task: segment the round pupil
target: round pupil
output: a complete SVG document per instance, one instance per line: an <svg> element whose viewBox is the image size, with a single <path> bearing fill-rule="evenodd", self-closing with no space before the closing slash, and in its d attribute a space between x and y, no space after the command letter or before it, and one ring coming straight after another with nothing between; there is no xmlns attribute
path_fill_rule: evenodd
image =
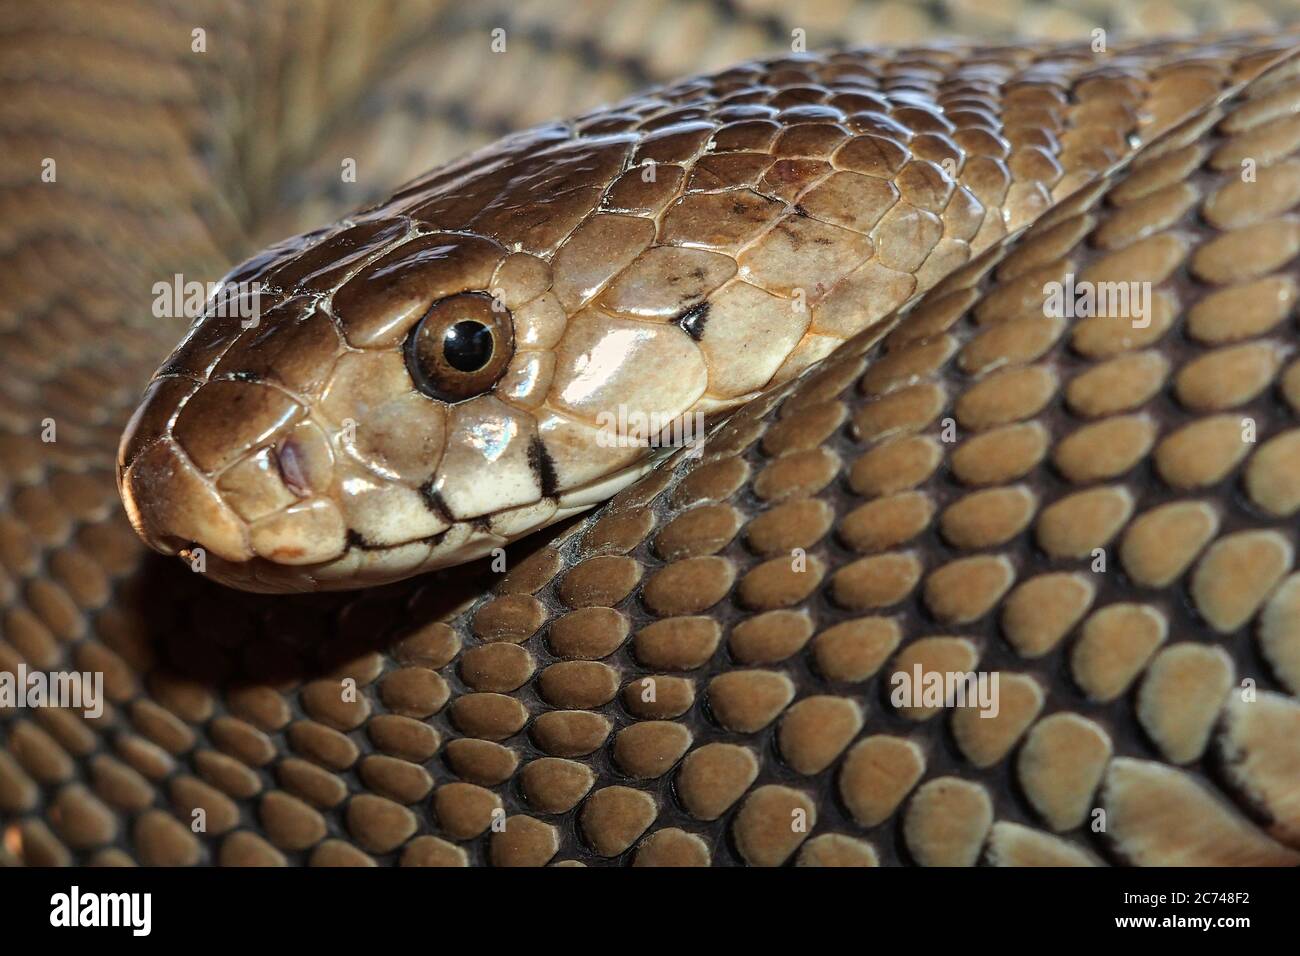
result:
<svg viewBox="0 0 1300 956"><path fill-rule="evenodd" d="M493 338L491 330L480 322L467 320L459 322L447 329L443 342L444 357L449 365L462 372L474 372L485 366L492 357L493 349Z"/></svg>

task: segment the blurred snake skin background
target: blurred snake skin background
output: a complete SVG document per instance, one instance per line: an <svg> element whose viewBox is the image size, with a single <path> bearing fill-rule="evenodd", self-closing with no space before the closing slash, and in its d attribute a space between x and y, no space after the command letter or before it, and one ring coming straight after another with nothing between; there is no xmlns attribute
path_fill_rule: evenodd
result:
<svg viewBox="0 0 1300 956"><path fill-rule="evenodd" d="M173 275L210 281L265 243L327 222L438 164L521 128L611 101L651 84L790 49L796 36L811 50L839 44L903 44L949 37L1086 41L1096 27L1125 38L1287 25L1300 11L1284 0L812 0L613 0L450 3L356 0L177 1L9 0L0 5L0 594L0 669L102 670L110 703L96 721L67 711L0 708L0 864L111 864L444 862L451 846L435 839L400 855L384 841L391 808L345 798L407 787L385 755L349 763L347 738L284 703L315 677L389 672L414 651L386 643L403 619L431 620L477 598L488 583L480 567L442 574L421 589L267 600L223 590L144 550L127 525L114 484L115 445L145 381L184 331L184 321L153 319L151 287ZM417 755L438 744L393 721L368 731L380 751ZM425 661L441 656L435 630L420 638ZM188 825L195 807L206 810L208 832L196 836ZM355 160L355 183L339 176L346 160ZM41 440L51 421L58 440Z"/></svg>

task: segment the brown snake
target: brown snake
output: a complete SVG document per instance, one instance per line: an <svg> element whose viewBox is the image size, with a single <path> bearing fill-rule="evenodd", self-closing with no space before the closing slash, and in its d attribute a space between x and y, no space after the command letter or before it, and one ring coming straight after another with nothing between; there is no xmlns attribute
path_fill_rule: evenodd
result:
<svg viewBox="0 0 1300 956"><path fill-rule="evenodd" d="M1293 256L1300 251L1300 67L1294 35L1277 30L1182 41L867 48L749 62L509 138L423 176L329 228L273 246L229 275L262 288L255 325L206 314L159 370L114 459L119 429L180 326L149 320L145 290L174 275L210 277L239 253L280 178L328 136L329 109L432 21L416 4L353 19L340 7L284 58L250 46L244 72L131 47L191 37L188 18L130 6L110 18L76 4L79 28L20 9L4 25L6 79L43 91L0 112L13 145L5 182L4 431L0 436L2 668L103 673L105 713L0 706L0 850L13 862L532 864L1300 863L1300 589L1291 519L1300 507L1300 364L1295 363ZM719 420L698 453L659 464L622 429L606 442L599 423L622 408L666 420ZM996 675L997 711L892 697L896 674ZM618 493L558 537L531 537L490 565L396 581L479 556ZM1082 306L1073 289L1133 292L1122 316ZM184 564L144 558L115 500L115 470L136 530ZM247 34L246 10L214 5L211 41ZM251 596L209 579L253 590L368 589L356 594ZM81 45L94 76L65 70L66 50Z"/></svg>

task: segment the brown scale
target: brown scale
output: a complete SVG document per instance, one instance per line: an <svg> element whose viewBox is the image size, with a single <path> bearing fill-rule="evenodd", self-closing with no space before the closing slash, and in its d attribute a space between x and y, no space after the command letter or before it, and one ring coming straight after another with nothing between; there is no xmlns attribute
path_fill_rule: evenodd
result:
<svg viewBox="0 0 1300 956"><path fill-rule="evenodd" d="M1007 259L968 298L931 296L891 344L900 375L945 378L947 411L970 375L1013 348L1015 361L1099 364L1132 348L1165 350L1169 367L1138 366L1166 389L1134 410L1077 422L1061 410L940 443L935 428L875 442L845 430L898 387L847 354L780 407L755 408L713 440L718 457L684 475L657 473L557 549L543 547L464 617L448 593L472 597L485 585L471 574L340 598L263 600L234 594L146 558L116 506L111 465L119 431L141 384L181 329L151 322L142 292L161 274L215 275L248 249L247 234L273 237L337 216L360 200L339 190L337 155L358 155L375 188L447 159L447 144L485 143L505 129L609 99L702 66L752 57L769 43L765 25L744 8L653 2L618 8L611 22L553 21L541 6L439 18L425 4L331 5L305 18L288 2L195 15L222 39L258 32L258 49L226 41L220 58L179 53L151 3L61 2L6 10L6 30L21 33L4 59L7 80L41 86L42 111L0 115L16 142L48 143L52 115L63 192L14 185L36 168L24 152L0 193L5 201L0 425L0 664L103 671L110 700L98 721L59 711L0 712L0 862L368 865L1049 862L1087 850L1114 860L1220 860L1229 844L1243 862L1299 845L1289 805L1296 768L1278 762L1277 740L1294 740L1299 591L1272 536L1296 510L1292 440L1300 381L1285 347L1294 238L1285 210L1221 188L1242 155L1284 172L1262 180L1279 203L1293 178L1287 120L1297 95L1290 82L1236 103L1217 132L1149 162L1117 184L1109 201L1187 183L1209 226L1184 211L1173 230L1197 235L1165 281L1173 300L1164 333L1136 347L1076 323L1043 350L1042 337L964 348L1026 290L1007 291ZM1025 498L946 518L969 487L1036 493L1035 508L1061 500L1073 485L1126 487L1136 497L1112 549L1129 583L1098 581L1071 558L1020 576L998 604L975 623L919 629L925 597L863 614L830 603L828 587L852 561L909 549L927 558L920 571L986 541L991 553L1023 553L1038 525L1002 540L1023 514ZM1057 201L1128 149L1111 131L1132 123L1146 87L1134 77L1063 91L1016 90L1017 116L1003 115L1010 152L988 130L997 126L996 81L974 81L946 93L943 122L912 142L913 155L928 163L965 151L971 192L980 199L1018 188L1016 206ZM1020 676L1007 685L1008 723L963 726L956 715L894 714L876 691L884 668L913 647L958 667L988 661ZM400 37L422 31L440 82L412 67L389 81L388 120L336 124L343 146L314 149L330 105L375 74ZM1097 654L1116 633L1098 610L1133 603L1176 616L1154 655L1139 663ZM1150 104L1158 127L1260 64L1226 71L1217 54L1168 77ZM938 14L944 31L1005 37L1021 24L939 5L911 22L842 21L845 38L906 39ZM789 606L797 593L774 565L774 588L739 597L751 572L790 546L824 562L825 580ZM1068 220L1015 247L1022 275L1074 250L1093 224ZM550 52L466 68L486 25L510 25L511 44ZM1132 814L1114 814L1114 842L1080 837L1098 783ZM1250 394L1223 394L1214 368L1181 379L1194 355L1276 383ZM1247 455L1216 431L1215 416L1271 409ZM639 596L658 579L663 602L696 605L728 578L733 589L710 608L656 621ZM316 160L322 200L275 204L285 177L301 160ZM1238 677L1256 675L1264 693L1207 721L1207 701ZM659 168L666 193L627 185L626 212L656 216L680 186ZM1154 29L1194 28L1159 4L1120 4L1128 21ZM1077 38L1080 20L1051 4L1030 4L1037 29ZM1125 244L1152 210L1172 214L1174 189L1113 228L1109 242ZM951 200L940 217L955 241L990 244ZM935 81L930 52L911 56L892 84ZM1170 819L1195 821L1196 840L1141 813L1154 798ZM665 567L706 558L697 579L668 588ZM505 834L466 835L498 804L508 816ZM1111 704L1056 676L1069 667L1095 690L1124 684ZM869 92L828 103L847 116L874 111ZM144 188L135 156L179 177ZM833 22L838 5L810 9L787 28ZM1065 171L1047 197L1015 177ZM214 95L243 126L211 130ZM363 700L352 706L328 691L353 677ZM981 595L954 589L949 614L977 607ZM34 439L46 415L58 418L59 442ZM886 502L847 535L851 510ZM927 413L921 391L891 413ZM117 119L130 101L147 136ZM1105 388L1076 390L1082 408L1103 399ZM61 34L60 17L104 41ZM191 832L191 810L207 811L208 832ZM807 834L773 824L806 813ZM1172 442L1172 426L1210 426ZM1255 352L1215 353L1242 344L1273 343ZM933 201L922 176L911 203Z"/></svg>
<svg viewBox="0 0 1300 956"><path fill-rule="evenodd" d="M1292 537L1284 519L1300 507L1294 470L1282 471L1297 413L1281 383L1290 349L1277 337L1291 298L1285 293L1272 322L1242 320L1232 289L1252 293L1244 275L1206 284L1215 243L1229 236L1212 218L1237 170L1210 157L1236 155L1234 139L1289 120L1281 110L1234 131L1233 118L1278 88L1296 88L1290 63L1146 153L1107 193L1088 189L1018 241L949 279L902 319L882 346L856 342L798 383L742 412L718 434L704 462L630 492L514 573L531 579L526 613L517 593L489 599L470 614L518 620L513 639L533 648L536 720L581 708L604 718L554 766L551 753L570 744L546 734L523 741L525 802L579 767L586 799L573 819L551 823L581 858L657 857L670 842L684 862L806 863L1297 862L1292 733L1297 725ZM1046 319L1041 299L1005 297L1009 284L1042 261L1068 263L1080 276L1152 282L1169 312L1151 340L1129 341L1129 322ZM997 669L1001 678L1000 716L986 722L972 709L892 708L883 677L917 663L936 670ZM1259 437L1212 472L1161 448L1231 410L1238 445L1243 415L1257 422ZM1237 229L1278 221L1296 201L1282 186L1242 193L1232 211ZM661 716L625 706L659 674L690 682L690 695ZM585 613L594 660L574 669L553 638L575 606ZM1256 704L1229 693L1247 675L1259 684ZM1110 816L1104 837L1086 827L1095 806ZM981 316L965 289L1005 304ZM958 443L938 438L945 412L957 420ZM1291 156L1279 152L1260 174L1267 183ZM809 549L803 569L792 571L789 548ZM1108 572L1092 572L1093 548L1105 549ZM1112 377L1114 362L1156 357ZM616 677L624 686L624 707L609 704ZM542 824L565 805L543 799ZM806 834L791 832L792 812L809 821ZM1186 816L1159 813L1169 800Z"/></svg>
<svg viewBox="0 0 1300 956"><path fill-rule="evenodd" d="M1123 47L1142 81L1073 46L1049 50L961 47L910 52L862 50L744 64L718 75L669 85L567 123L548 123L418 178L391 197L336 224L281 243L235 269L231 279L262 282L272 289L265 325L238 333L222 315L204 315L160 372L118 461L124 499L141 535L163 552L211 551L216 579L257 590L312 590L382 582L475 556L587 504L580 488L632 464L636 450L595 450L591 430L615 400L665 413L725 413L764 388L787 380L1017 228L1249 70L1263 38L1224 39L1219 58L1178 45ZM424 361L431 401L413 392L398 347L429 301L450 297L445 315L480 307L495 288L506 288L513 319L492 336L522 346L454 393ZM637 360L613 369L599 388L578 388L593 350L612 336L635 336ZM496 462L500 487L471 487L467 476L481 461L480 426L508 420L513 437ZM1131 214L1173 217L1181 211L1177 189L1136 204ZM629 176L662 165L677 192L627 189ZM1000 413L974 392L958 416L966 423ZM1095 128L1102 158L1075 148ZM898 401L938 402L938 393L922 389ZM1046 395L1057 383L1040 376L1024 384ZM1123 105L1117 112L1092 106L1103 95ZM666 370L658 380L637 373L641 364ZM353 438L343 424L360 419L365 427ZM435 309L428 341L441 342Z"/></svg>

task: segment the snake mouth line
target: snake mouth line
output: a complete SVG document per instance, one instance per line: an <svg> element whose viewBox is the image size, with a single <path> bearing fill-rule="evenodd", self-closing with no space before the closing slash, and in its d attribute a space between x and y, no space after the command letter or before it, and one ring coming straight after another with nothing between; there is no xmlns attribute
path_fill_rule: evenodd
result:
<svg viewBox="0 0 1300 956"><path fill-rule="evenodd" d="M335 559L315 564L292 565L257 556L241 561L227 560L204 549L202 544L173 537L166 541L151 537L150 544L189 563L192 569L228 586L259 593L292 593L355 588L358 578L371 586L475 560L511 543L592 508L634 482L679 449L662 449L619 471L589 481L558 495L543 498L531 505L494 514L453 521L449 527L433 535L382 545L367 542L361 534L349 528L344 552Z"/></svg>
<svg viewBox="0 0 1300 956"><path fill-rule="evenodd" d="M355 548L362 551L373 552L380 552L399 545L384 544L384 545L368 542L361 533L353 529L348 529L345 540L348 548ZM411 540L400 544L423 543L434 547L446 537L448 530L424 537Z"/></svg>

